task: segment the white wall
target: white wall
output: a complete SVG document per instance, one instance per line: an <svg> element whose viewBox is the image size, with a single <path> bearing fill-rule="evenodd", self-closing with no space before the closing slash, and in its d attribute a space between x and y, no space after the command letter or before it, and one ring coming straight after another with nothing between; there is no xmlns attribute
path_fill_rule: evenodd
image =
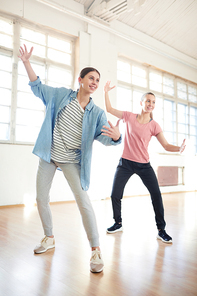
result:
<svg viewBox="0 0 197 296"><path fill-rule="evenodd" d="M136 60L143 63L147 63L166 71L197 83L197 61L178 52L146 35L115 21L107 31L103 27L88 23L78 18L53 9L33 0L5 0L0 0L0 8L3 13L12 14L41 25L47 26L66 33L75 37L79 37L79 69L89 65L98 68L101 74L101 80L100 87L93 97L96 104L104 109L103 92L103 87L106 80L111 80L113 84L117 84L116 71L116 64L118 55L120 54ZM18 145L0 144L1 165L0 176L0 205L22 204L28 202L35 202L35 198L36 194L35 189L38 158L31 153L33 147L30 145ZM122 149L122 145L115 147L105 147L98 143L94 144L92 167L91 183L89 194L92 199L109 197L110 195L114 172L121 154ZM161 188L163 192L190 190L196 190L197 188L194 176L197 174L196 158L190 154L188 149L183 156L173 155L161 155L157 154L151 155L151 162L156 171L157 166L168 165L172 165L185 166L185 185L181 186ZM53 184L51 192L51 201L73 200L73 196L68 186L61 173L57 171ZM125 189L125 196L148 193L137 176L133 176ZM57 3L66 5L65 9L73 10L77 14L83 15L83 6L77 2L58 0ZM116 105L116 92L114 91L111 95L112 104ZM117 120L112 116L107 116L114 124ZM114 34L115 29L119 34Z"/></svg>

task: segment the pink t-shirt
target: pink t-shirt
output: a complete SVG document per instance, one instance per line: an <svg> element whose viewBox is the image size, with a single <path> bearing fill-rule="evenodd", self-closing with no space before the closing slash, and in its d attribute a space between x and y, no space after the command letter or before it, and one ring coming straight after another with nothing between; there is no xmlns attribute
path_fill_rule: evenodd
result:
<svg viewBox="0 0 197 296"><path fill-rule="evenodd" d="M123 158L136 162L141 163L148 163L149 161L148 146L152 136L155 136L161 132L162 132L162 130L158 123L156 121L152 120L146 124L140 124L137 120L137 114L132 113L132 112L125 111L124 110L122 119L126 124L126 129L124 143L124 148L123 152L122 157Z"/></svg>

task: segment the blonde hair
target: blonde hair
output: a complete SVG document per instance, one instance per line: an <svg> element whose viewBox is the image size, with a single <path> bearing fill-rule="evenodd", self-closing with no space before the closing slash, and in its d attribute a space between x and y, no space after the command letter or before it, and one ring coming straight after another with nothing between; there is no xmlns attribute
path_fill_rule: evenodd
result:
<svg viewBox="0 0 197 296"><path fill-rule="evenodd" d="M141 98L141 101L143 101L147 95L153 95L155 97L154 93L150 92L146 92L148 93L143 94ZM153 114L151 111L150 116L152 120L153 118Z"/></svg>

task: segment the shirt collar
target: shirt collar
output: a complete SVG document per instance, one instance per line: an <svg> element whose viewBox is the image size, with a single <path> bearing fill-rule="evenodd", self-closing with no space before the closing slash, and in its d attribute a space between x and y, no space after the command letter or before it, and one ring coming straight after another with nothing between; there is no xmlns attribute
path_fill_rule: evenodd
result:
<svg viewBox="0 0 197 296"><path fill-rule="evenodd" d="M86 107L86 108L84 109L89 111L93 108L94 104L94 103L91 97L90 96L90 101ZM75 99L77 96L77 94L79 90L75 91L73 91L72 95L71 93L71 98Z"/></svg>

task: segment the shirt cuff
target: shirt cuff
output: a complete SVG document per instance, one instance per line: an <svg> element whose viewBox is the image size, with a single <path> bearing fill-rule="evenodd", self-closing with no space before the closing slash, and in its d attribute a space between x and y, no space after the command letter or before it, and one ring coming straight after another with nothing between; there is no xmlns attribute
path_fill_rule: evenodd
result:
<svg viewBox="0 0 197 296"><path fill-rule="evenodd" d="M36 80L32 82L30 81L28 84L31 86L35 86L39 83L41 82L39 76L37 76L37 80Z"/></svg>

